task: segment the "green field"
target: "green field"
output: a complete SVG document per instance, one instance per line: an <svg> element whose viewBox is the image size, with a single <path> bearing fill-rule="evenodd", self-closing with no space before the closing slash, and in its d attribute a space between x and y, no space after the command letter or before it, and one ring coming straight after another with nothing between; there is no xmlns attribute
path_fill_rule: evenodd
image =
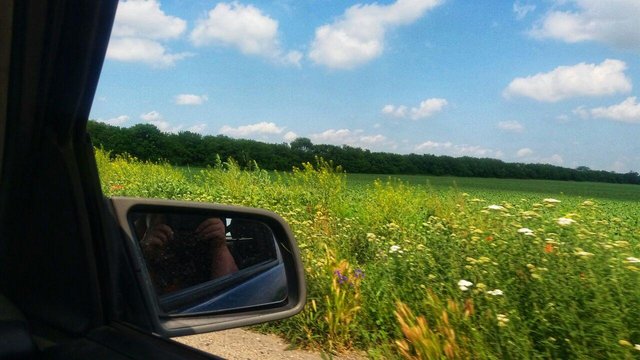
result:
<svg viewBox="0 0 640 360"><path fill-rule="evenodd" d="M495 179L491 178L470 178L415 175L383 175L361 174L348 174L347 181L349 186L360 186L370 184L377 179L385 180L396 179L411 185L431 187L440 190L453 188L463 192L478 191L522 192L533 195L545 196L568 196L584 198L623 200L636 202L640 201L640 186L628 184L619 184L546 180Z"/></svg>
<svg viewBox="0 0 640 360"><path fill-rule="evenodd" d="M214 202L260 207L277 212L289 222L300 246L308 284L309 300L304 312L290 319L262 326L263 330L280 334L296 345L335 351L353 348L365 349L372 358L463 358L496 359L564 358L573 359L593 358L638 359L640 353L640 187L608 184L410 176L345 175L325 163L308 164L296 171L284 174L241 170L234 162L209 169L181 169L120 158L111 161L103 152L96 153L104 193L108 195L139 196Z"/></svg>

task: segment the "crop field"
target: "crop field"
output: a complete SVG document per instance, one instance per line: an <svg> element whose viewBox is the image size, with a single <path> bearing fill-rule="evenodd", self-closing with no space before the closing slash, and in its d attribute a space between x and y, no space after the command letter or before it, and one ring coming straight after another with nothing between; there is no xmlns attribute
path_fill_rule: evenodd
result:
<svg viewBox="0 0 640 360"><path fill-rule="evenodd" d="M280 334L297 346L318 348L328 352L363 348L371 358L503 359L557 358L570 359L595 358L640 359L640 186L605 184L483 179L404 177L393 179L386 176L346 175L330 163L306 164L287 174L271 173L257 169L243 170L231 161L205 169L178 169L166 164L154 164L121 157L110 159L107 153L95 151L104 194L204 201L267 208L285 217L294 232L303 257L309 293L306 309L293 318L261 326L261 330Z"/></svg>

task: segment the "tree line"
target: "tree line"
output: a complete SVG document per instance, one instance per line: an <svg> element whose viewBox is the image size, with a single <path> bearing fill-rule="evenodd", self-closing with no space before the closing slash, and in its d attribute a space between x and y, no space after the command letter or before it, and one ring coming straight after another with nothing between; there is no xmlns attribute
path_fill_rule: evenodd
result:
<svg viewBox="0 0 640 360"><path fill-rule="evenodd" d="M558 180L640 184L640 176L637 172L621 173L590 169L584 166L574 169L546 164L507 163L497 159L466 157L439 156L428 154L398 154L379 152L343 145L313 144L309 138L298 138L290 143L273 144L244 139L236 139L221 135L202 135L186 131L177 133L164 133L152 124L138 124L127 128L114 126L90 120L87 126L94 145L109 151L114 155L127 153L141 160L167 161L174 165L202 167L215 164L218 159L234 158L240 165L249 166L254 160L262 169L288 171L304 162L314 162L316 157L321 157L342 166L344 170L350 173L426 175L444 176Z"/></svg>

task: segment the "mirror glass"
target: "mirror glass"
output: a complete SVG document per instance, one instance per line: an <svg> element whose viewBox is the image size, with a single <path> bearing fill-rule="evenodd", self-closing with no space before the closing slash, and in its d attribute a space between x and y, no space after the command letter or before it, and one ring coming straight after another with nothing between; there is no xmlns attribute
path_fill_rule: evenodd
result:
<svg viewBox="0 0 640 360"><path fill-rule="evenodd" d="M166 315L179 315L216 312L225 312L279 304L286 300L287 286L285 270L277 239L272 229L266 224L257 220L218 213L196 212L191 210L187 212L173 211L169 212L133 211L129 213L129 223L137 245L146 265L147 275L157 296L160 308Z"/></svg>

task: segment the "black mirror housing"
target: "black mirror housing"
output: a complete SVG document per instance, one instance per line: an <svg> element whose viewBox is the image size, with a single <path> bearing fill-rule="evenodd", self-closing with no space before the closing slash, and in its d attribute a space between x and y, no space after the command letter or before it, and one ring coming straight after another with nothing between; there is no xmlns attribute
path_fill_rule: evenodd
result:
<svg viewBox="0 0 640 360"><path fill-rule="evenodd" d="M295 239L287 223L278 214L260 209L205 203L165 200L118 197L110 199L113 211L122 233L127 253L154 332L164 337L182 336L241 327L290 317L302 311L306 299L306 287L302 263ZM148 245L186 243L190 241L201 241L208 236L202 234L224 223L220 241L230 248L234 256L224 255L233 263L229 269L218 274L213 269L211 278L184 283L181 287L165 287L167 280L159 281L161 271L155 270L165 264L182 264L201 254L208 254L201 246L199 251L179 255L171 254L158 255L148 251ZM181 225L176 225L177 221L181 224L193 223L194 234L187 240L179 239ZM196 270L200 278L209 276L209 270ZM157 226L157 234L151 232L152 226ZM217 267L215 259L210 263Z"/></svg>

